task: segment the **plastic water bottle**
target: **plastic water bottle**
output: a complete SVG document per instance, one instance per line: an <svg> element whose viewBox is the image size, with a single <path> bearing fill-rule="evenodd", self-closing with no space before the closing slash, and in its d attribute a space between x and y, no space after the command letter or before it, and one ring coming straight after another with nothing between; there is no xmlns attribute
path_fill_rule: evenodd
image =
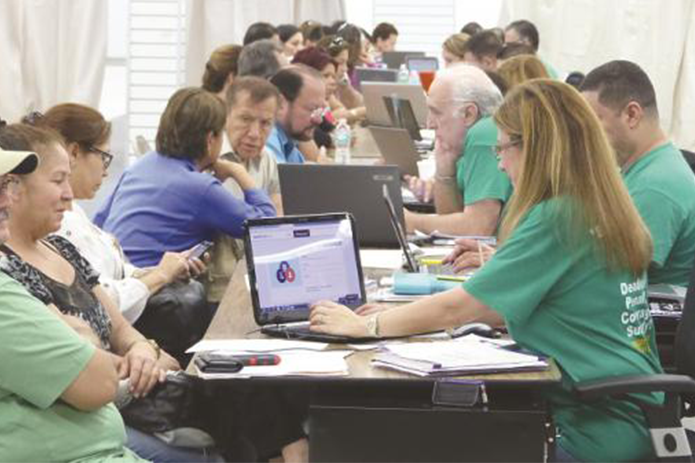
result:
<svg viewBox="0 0 695 463"><path fill-rule="evenodd" d="M335 159L336 164L349 164L351 157L350 148L351 150L351 130L346 119L342 118L339 121L337 126L334 131Z"/></svg>
<svg viewBox="0 0 695 463"><path fill-rule="evenodd" d="M399 71L397 76L398 82L398 83L407 84L409 83L410 76L410 72L409 72L405 63L404 63L400 65Z"/></svg>

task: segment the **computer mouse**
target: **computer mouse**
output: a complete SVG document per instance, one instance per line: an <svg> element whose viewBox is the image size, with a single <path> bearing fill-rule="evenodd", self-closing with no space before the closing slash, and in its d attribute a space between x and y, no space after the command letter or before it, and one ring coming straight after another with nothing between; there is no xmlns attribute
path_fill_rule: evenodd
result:
<svg viewBox="0 0 695 463"><path fill-rule="evenodd" d="M465 324L454 329L450 333L451 338L456 338L470 334L475 334L482 337L491 338L498 338L502 335L499 331L484 323L477 322L473 323Z"/></svg>

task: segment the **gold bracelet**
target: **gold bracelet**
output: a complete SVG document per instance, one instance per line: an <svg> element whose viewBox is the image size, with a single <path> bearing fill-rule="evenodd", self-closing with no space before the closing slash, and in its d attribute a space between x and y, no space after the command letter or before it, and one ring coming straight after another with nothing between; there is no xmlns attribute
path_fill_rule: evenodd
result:
<svg viewBox="0 0 695 463"><path fill-rule="evenodd" d="M132 349L132 348L135 344L144 342L146 343L155 351L156 355L156 360L159 360L161 356L161 348L158 344L154 339L139 339L132 343L129 349L128 350Z"/></svg>

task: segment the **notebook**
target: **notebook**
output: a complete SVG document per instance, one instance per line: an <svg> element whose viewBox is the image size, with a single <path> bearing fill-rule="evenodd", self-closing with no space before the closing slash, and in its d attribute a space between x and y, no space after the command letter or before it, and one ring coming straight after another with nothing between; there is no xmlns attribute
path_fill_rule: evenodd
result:
<svg viewBox="0 0 695 463"><path fill-rule="evenodd" d="M410 101L411 106L419 127L426 127L428 113L426 96L421 84L385 83L387 82L363 82L361 87L366 109L366 115L368 123L372 125L387 126L391 126L392 122L383 99L384 96L394 97Z"/></svg>
<svg viewBox="0 0 695 463"><path fill-rule="evenodd" d="M418 160L420 160L420 156L410 136L405 129L388 127L370 126L369 129L382 157L388 165L397 165L403 175L419 176Z"/></svg>
<svg viewBox="0 0 695 463"><path fill-rule="evenodd" d="M407 58L418 57L425 57L425 52L421 51L391 51L382 53L382 63L386 64L389 69L399 69L402 64L406 63Z"/></svg>
<svg viewBox="0 0 695 463"><path fill-rule="evenodd" d="M406 65L410 71L437 71L439 67L439 62L437 58L433 57L422 57L408 56L406 59Z"/></svg>
<svg viewBox="0 0 695 463"><path fill-rule="evenodd" d="M279 164L278 167L284 213L289 214L309 214L339 212L349 212L355 217L360 246L397 249L399 245L383 206L382 193L382 186L387 185L398 214L399 220L403 224L401 182L398 166L339 165Z"/></svg>
<svg viewBox="0 0 695 463"><path fill-rule="evenodd" d="M391 69L384 69L364 67L355 67L356 79L356 85L355 89L359 91L361 90L361 86L363 82L396 82L398 77L398 71Z"/></svg>
<svg viewBox="0 0 695 463"><path fill-rule="evenodd" d="M254 219L247 220L244 238L247 267L254 319L264 334L277 337L337 343L364 341L373 339L358 339L323 334L310 331L308 325L309 307L318 300L332 300L354 309L364 304L366 299L354 218L348 213L337 213Z"/></svg>
<svg viewBox="0 0 695 463"><path fill-rule="evenodd" d="M426 152L434 149L434 138L425 136L423 138L423 133L420 129L411 105L409 100L391 96L383 96L384 103L392 123L392 127L406 129L411 138L417 151ZM423 132L430 132L428 129Z"/></svg>

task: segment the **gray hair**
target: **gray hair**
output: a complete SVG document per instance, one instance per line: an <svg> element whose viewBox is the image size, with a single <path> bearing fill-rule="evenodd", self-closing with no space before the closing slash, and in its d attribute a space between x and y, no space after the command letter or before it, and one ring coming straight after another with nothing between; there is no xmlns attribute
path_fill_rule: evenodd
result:
<svg viewBox="0 0 695 463"><path fill-rule="evenodd" d="M278 72L281 66L275 53L282 53L284 48L276 41L272 39L264 39L253 42L248 45L244 46L239 57L238 66L238 76L246 76L250 75L268 79Z"/></svg>
<svg viewBox="0 0 695 463"><path fill-rule="evenodd" d="M444 79L451 86L452 96L452 101L459 102L471 102L477 105L480 117L491 116L503 100L502 94L485 72L474 66L464 64L460 63L437 72L436 80Z"/></svg>

